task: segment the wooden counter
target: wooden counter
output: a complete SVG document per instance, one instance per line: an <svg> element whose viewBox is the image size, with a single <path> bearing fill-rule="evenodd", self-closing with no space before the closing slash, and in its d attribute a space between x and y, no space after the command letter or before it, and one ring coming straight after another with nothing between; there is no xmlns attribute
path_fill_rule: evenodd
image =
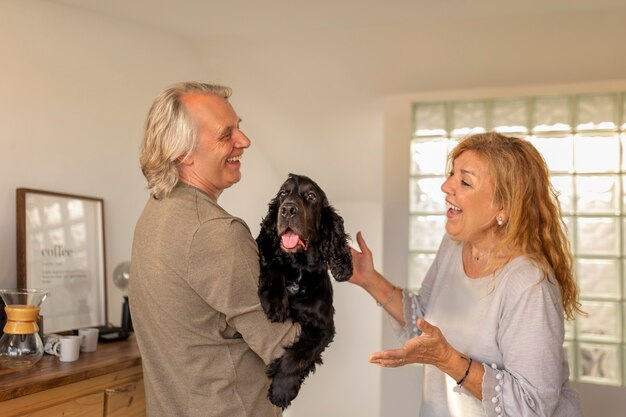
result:
<svg viewBox="0 0 626 417"><path fill-rule="evenodd" d="M60 362L58 357L46 354L38 363L31 367L18 370L0 367L0 415L40 415L32 411L39 411L43 415L60 415L70 408L74 411L78 403L82 408L89 402L89 410L77 415L143 415L145 408L141 367L141 359L135 338L132 334L127 341L105 343L99 342L97 352L81 352L78 360L74 362ZM113 403L109 397L120 392L127 397L131 395L129 406L135 399L134 410L139 405L139 413L110 413ZM96 412L100 407L102 412Z"/></svg>

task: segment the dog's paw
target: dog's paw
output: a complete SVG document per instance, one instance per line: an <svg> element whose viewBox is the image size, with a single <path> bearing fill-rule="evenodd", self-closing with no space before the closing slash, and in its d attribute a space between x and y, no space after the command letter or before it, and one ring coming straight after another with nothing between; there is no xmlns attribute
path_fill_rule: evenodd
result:
<svg viewBox="0 0 626 417"><path fill-rule="evenodd" d="M276 375L272 382L268 391L268 398L272 404L285 410L297 396L301 385L298 378L290 377L281 377L280 375Z"/></svg>
<svg viewBox="0 0 626 417"><path fill-rule="evenodd" d="M288 317L288 309L283 305L278 305L270 303L262 303L263 309L268 319L272 322L284 322Z"/></svg>
<svg viewBox="0 0 626 417"><path fill-rule="evenodd" d="M289 407L291 403L295 396L284 395L283 393L276 393L272 392L271 387L268 396L270 402L274 405L283 409L283 410Z"/></svg>

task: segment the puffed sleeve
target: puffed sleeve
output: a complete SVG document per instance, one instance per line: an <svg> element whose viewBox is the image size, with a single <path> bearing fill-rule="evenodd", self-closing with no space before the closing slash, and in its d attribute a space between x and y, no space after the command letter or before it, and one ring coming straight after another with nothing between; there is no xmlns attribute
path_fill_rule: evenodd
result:
<svg viewBox="0 0 626 417"><path fill-rule="evenodd" d="M224 315L226 324L240 334L253 351L261 357L266 364L283 353L283 348L293 343L299 333L300 327L289 320L283 323L273 323L268 320L262 308L257 294L259 273L258 249L247 226L240 219L226 218L207 222L198 228L191 244L190 258L198 261L190 267L189 276L190 284L199 295L214 309Z"/></svg>
<svg viewBox="0 0 626 417"><path fill-rule="evenodd" d="M482 386L483 406L488 416L530 416L552 416L560 399L561 389L568 379L568 373L563 350L564 326L564 318L558 289L548 279L543 279L540 271L532 266L526 266L513 272L507 281L502 299L501 318L497 335L497 341L502 353L502 363L484 364L485 373Z"/></svg>

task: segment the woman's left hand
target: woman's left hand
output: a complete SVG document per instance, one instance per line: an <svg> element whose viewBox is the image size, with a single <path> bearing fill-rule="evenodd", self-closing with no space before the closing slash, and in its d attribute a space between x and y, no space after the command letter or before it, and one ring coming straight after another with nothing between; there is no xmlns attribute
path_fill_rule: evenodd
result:
<svg viewBox="0 0 626 417"><path fill-rule="evenodd" d="M447 362L455 351L445 338L439 328L429 323L422 318L417 319L417 326L422 332L422 334L407 341L401 349L392 349L374 353L369 356L369 362L385 367L396 367L411 363L431 364L439 367Z"/></svg>

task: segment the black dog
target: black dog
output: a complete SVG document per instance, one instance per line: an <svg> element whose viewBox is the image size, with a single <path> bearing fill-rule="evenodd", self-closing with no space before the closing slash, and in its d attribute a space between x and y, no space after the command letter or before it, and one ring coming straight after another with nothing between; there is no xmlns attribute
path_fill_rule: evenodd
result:
<svg viewBox="0 0 626 417"><path fill-rule="evenodd" d="M267 366L266 373L272 380L268 394L270 402L285 409L297 395L304 380L317 364L322 364L321 354L332 341L335 333L334 322L333 291L328 272L338 281L346 281L352 276L352 259L348 243L348 237L344 231L343 220L329 203L325 194L316 183L308 177L290 174L275 197L269 202L269 210L261 224L261 230L257 240L260 257L260 275L258 292L263 309L272 322L283 322L288 318L301 324L301 332L297 341L286 349L285 353Z"/></svg>

